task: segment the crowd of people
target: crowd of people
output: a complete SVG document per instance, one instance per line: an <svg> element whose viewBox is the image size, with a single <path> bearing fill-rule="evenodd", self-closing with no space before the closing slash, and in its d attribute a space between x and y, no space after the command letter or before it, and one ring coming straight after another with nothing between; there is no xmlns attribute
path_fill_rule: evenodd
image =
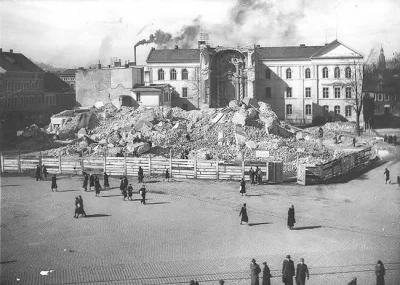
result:
<svg viewBox="0 0 400 285"><path fill-rule="evenodd" d="M385 134L383 138L384 138L384 142L386 142L390 144L394 143L392 144L396 145L397 143L397 136L395 135L391 136L393 135L389 135Z"/></svg>
<svg viewBox="0 0 400 285"><path fill-rule="evenodd" d="M47 173L48 175L47 167L43 164L40 166L38 165L37 164L35 173L36 181L43 180L47 180Z"/></svg>

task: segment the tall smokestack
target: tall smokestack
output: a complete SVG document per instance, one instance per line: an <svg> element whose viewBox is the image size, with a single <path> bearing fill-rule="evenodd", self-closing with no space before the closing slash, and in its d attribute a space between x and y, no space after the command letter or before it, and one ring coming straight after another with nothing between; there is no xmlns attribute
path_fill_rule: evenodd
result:
<svg viewBox="0 0 400 285"><path fill-rule="evenodd" d="M133 66L136 66L136 47L137 47L135 44L134 49L134 59Z"/></svg>

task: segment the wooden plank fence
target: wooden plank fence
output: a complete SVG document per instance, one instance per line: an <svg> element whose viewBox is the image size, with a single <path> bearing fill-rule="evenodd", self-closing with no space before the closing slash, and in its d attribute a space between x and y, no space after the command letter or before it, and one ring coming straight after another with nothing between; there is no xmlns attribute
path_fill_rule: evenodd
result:
<svg viewBox="0 0 400 285"><path fill-rule="evenodd" d="M325 183L331 180L346 176L350 174L359 172L369 166L373 153L370 146L364 149L344 156L340 158L334 159L330 161L323 164L315 165L300 165L297 170L297 183L303 185Z"/></svg>
<svg viewBox="0 0 400 285"><path fill-rule="evenodd" d="M182 159L142 157L138 158L128 157L38 157L20 155L5 155L1 154L1 172L34 172L37 165L46 165L47 169L50 174L59 174L64 173L81 174L85 172L97 174L101 174L105 172L109 175L116 176L120 176L125 175L137 177L139 166L143 169L145 176L163 176L168 168L171 177L177 178L194 179L235 180L239 180L244 176L248 181L250 166L254 169L258 166L263 171L263 180L267 180L279 183L283 182L283 163L278 161L264 162L242 161L217 161L205 160L207 161Z"/></svg>

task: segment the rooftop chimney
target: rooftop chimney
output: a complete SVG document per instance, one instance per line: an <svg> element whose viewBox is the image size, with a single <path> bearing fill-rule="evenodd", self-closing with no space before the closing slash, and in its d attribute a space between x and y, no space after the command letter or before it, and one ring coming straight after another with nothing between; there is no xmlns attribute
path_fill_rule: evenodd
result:
<svg viewBox="0 0 400 285"><path fill-rule="evenodd" d="M13 53L13 49L10 49L10 53Z"/></svg>
<svg viewBox="0 0 400 285"><path fill-rule="evenodd" d="M114 62L114 67L121 67L121 61L119 60L120 61Z"/></svg>
<svg viewBox="0 0 400 285"><path fill-rule="evenodd" d="M136 66L136 46L134 46L134 60L132 64L134 66Z"/></svg>
<svg viewBox="0 0 400 285"><path fill-rule="evenodd" d="M176 45L175 44L174 49L179 49L178 45Z"/></svg>
<svg viewBox="0 0 400 285"><path fill-rule="evenodd" d="M101 69L101 64L100 59L97 66L98 69Z"/></svg>

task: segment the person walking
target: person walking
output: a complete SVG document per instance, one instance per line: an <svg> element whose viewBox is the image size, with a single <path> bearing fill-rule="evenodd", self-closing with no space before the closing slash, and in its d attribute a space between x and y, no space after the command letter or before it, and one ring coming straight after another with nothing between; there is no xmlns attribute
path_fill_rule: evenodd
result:
<svg viewBox="0 0 400 285"><path fill-rule="evenodd" d="M252 167L251 167L249 171L249 176L251 183L251 185L255 184L254 181L255 172L254 171Z"/></svg>
<svg viewBox="0 0 400 285"><path fill-rule="evenodd" d="M244 193L246 195L247 195L246 192L245 186L246 184L244 177L243 177L240 182L240 192L242 197Z"/></svg>
<svg viewBox="0 0 400 285"><path fill-rule="evenodd" d="M123 176L124 185L123 186L125 190L126 190L129 184L127 177L128 176Z"/></svg>
<svg viewBox="0 0 400 285"><path fill-rule="evenodd" d="M169 182L170 174L169 173L169 169L166 169L165 175L165 179Z"/></svg>
<svg viewBox="0 0 400 285"><path fill-rule="evenodd" d="M86 214L84 208L83 199L81 195L80 195L76 198L78 198L79 207L78 208L78 216L77 216L78 218L80 213L83 217L86 217Z"/></svg>
<svg viewBox="0 0 400 285"><path fill-rule="evenodd" d="M52 178L51 190L54 191L55 188L56 192L57 192L58 189L57 182L56 174L54 174Z"/></svg>
<svg viewBox="0 0 400 285"><path fill-rule="evenodd" d="M96 174L95 179L95 194L96 192L95 196L98 197L100 193L101 187L99 180L99 179Z"/></svg>
<svg viewBox="0 0 400 285"><path fill-rule="evenodd" d="M272 276L270 272L270 270L267 264L267 262L263 262L262 264L264 265L263 270L263 272L262 285L271 285L271 279L270 279Z"/></svg>
<svg viewBox="0 0 400 285"><path fill-rule="evenodd" d="M141 202L141 204L144 204L145 206L146 202L146 189L144 183L142 188L140 188L139 192L142 197Z"/></svg>
<svg viewBox="0 0 400 285"><path fill-rule="evenodd" d="M285 260L283 261L282 272L282 282L286 285L293 285L293 276L295 276L295 270L294 263L291 259L291 255L287 255Z"/></svg>
<svg viewBox="0 0 400 285"><path fill-rule="evenodd" d="M104 172L103 179L104 187L105 189L110 187L109 182L109 178L106 172Z"/></svg>
<svg viewBox="0 0 400 285"><path fill-rule="evenodd" d="M250 269L251 281L251 285L259 285L259 275L261 271L261 269L259 265L257 264L255 259L254 258L251 260Z"/></svg>
<svg viewBox="0 0 400 285"><path fill-rule="evenodd" d="M260 170L258 166L257 166L255 170L254 176L255 180L254 184L258 184L259 180L259 170Z"/></svg>
<svg viewBox="0 0 400 285"><path fill-rule="evenodd" d="M90 178L89 181L90 179L89 190L92 190L92 187L95 187L95 178L93 174L90 174Z"/></svg>
<svg viewBox="0 0 400 285"><path fill-rule="evenodd" d="M241 215L241 220L240 225L244 224L242 223L244 222L248 224L248 216L247 212L246 203L244 203L239 214L240 217Z"/></svg>
<svg viewBox="0 0 400 285"><path fill-rule="evenodd" d="M35 172L36 181L42 180L41 179L41 170L38 164L36 167L36 174Z"/></svg>
<svg viewBox="0 0 400 285"><path fill-rule="evenodd" d="M376 281L376 285L385 285L384 274L385 276L385 269L384 265L381 260L378 260L378 261L375 267Z"/></svg>
<svg viewBox="0 0 400 285"><path fill-rule="evenodd" d="M299 285L305 285L306 282L305 281L307 276L307 280L309 280L309 273L307 265L304 262L304 258L302 258L301 257L300 262L297 266L296 273L296 283Z"/></svg>
<svg viewBox="0 0 400 285"><path fill-rule="evenodd" d="M123 177L120 177L120 186L121 194L124 189L124 185L125 185Z"/></svg>
<svg viewBox="0 0 400 285"><path fill-rule="evenodd" d="M42 168L42 169L44 180L47 180L47 175L48 173L47 168L43 163Z"/></svg>
<svg viewBox="0 0 400 285"><path fill-rule="evenodd" d="M289 229L291 230L293 229L295 222L296 224L295 215L295 210L293 204L290 209L289 207L288 213L288 217L287 224Z"/></svg>
<svg viewBox="0 0 400 285"><path fill-rule="evenodd" d="M356 142L356 138L354 136L352 142L353 143L353 147L355 147Z"/></svg>
<svg viewBox="0 0 400 285"><path fill-rule="evenodd" d="M87 188L89 180L89 176L85 171L84 174L84 179L82 187L86 192L87 190Z"/></svg>
<svg viewBox="0 0 400 285"><path fill-rule="evenodd" d="M385 178L385 184L389 184L387 183L391 184L390 177L390 173L388 169L386 167L384 172Z"/></svg>
<svg viewBox="0 0 400 285"><path fill-rule="evenodd" d="M75 197L75 211L74 218L78 218L80 213L80 204L79 197Z"/></svg>
<svg viewBox="0 0 400 285"><path fill-rule="evenodd" d="M127 197L127 188L124 188L122 189L123 201L125 201Z"/></svg>
<svg viewBox="0 0 400 285"><path fill-rule="evenodd" d="M129 184L128 188L127 189L128 196L128 200L132 201L132 199L133 189L132 184Z"/></svg>
<svg viewBox="0 0 400 285"><path fill-rule="evenodd" d="M258 172L258 185L261 185L262 183L262 176L263 174L261 169L259 169Z"/></svg>
<svg viewBox="0 0 400 285"><path fill-rule="evenodd" d="M142 167L140 166L139 165L138 174L138 183L143 183L144 176Z"/></svg>

